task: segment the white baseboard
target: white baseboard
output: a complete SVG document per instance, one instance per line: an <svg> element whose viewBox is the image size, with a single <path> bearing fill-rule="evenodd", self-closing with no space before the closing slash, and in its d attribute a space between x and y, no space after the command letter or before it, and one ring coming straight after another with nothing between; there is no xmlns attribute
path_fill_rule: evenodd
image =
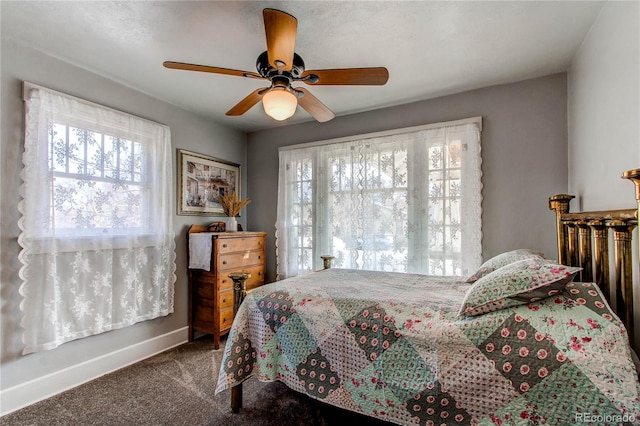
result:
<svg viewBox="0 0 640 426"><path fill-rule="evenodd" d="M101 356L13 387L0 391L0 417L24 407L45 399L114 371L175 347L188 341L188 326L171 332Z"/></svg>

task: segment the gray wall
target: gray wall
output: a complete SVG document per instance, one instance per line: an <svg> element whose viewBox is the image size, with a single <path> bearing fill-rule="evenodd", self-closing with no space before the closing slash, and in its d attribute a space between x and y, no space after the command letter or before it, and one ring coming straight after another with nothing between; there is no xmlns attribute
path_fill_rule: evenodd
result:
<svg viewBox="0 0 640 426"><path fill-rule="evenodd" d="M578 197L584 209L592 210L633 207L633 186L627 181L621 179L620 174L626 170L640 168L640 2L606 2L574 59L569 72L568 98L569 112L569 191Z"/></svg>
<svg viewBox="0 0 640 426"><path fill-rule="evenodd" d="M177 281L175 287L175 312L170 316L140 323L126 328L74 341L53 350L22 356L22 337L19 287L21 283L17 273L21 265L18 260L19 247L16 240L19 233L17 203L23 141L23 107L21 93L21 81L25 80L168 125L171 129L175 172L176 148L182 148L220 158L244 165L246 160L246 141L245 134L211 122L211 120L191 114L95 74L78 68L33 50L2 39L1 88L2 92L1 117L1 188L0 209L2 216L0 223L1 235L0 245L2 314L0 325L2 335L0 376L2 389L42 377L60 370L180 329L187 325L186 230L191 223L209 223L213 218L198 216L174 216L177 253Z"/></svg>
<svg viewBox="0 0 640 426"><path fill-rule="evenodd" d="M307 142L478 116L483 116L482 148L483 192L483 257L487 258L506 250L523 247L541 250L550 257L555 258L554 215L548 210L547 200L550 195L567 192L567 116L566 73L561 73L537 79L486 88L420 102L337 118L326 123L313 122L267 130L248 134L247 184L253 208L248 213L248 229L267 231L268 281L275 278L275 233L278 169L278 147Z"/></svg>
<svg viewBox="0 0 640 426"><path fill-rule="evenodd" d="M575 210L600 210L633 208L635 204L633 184L619 177L626 170L640 168L640 2L606 2L574 59L568 74L569 139L568 178L569 193L576 196ZM638 229L633 234L636 242L632 247L634 251L635 301L635 313L636 323L640 323L640 265L638 253ZM640 352L640 327L636 327L636 349Z"/></svg>

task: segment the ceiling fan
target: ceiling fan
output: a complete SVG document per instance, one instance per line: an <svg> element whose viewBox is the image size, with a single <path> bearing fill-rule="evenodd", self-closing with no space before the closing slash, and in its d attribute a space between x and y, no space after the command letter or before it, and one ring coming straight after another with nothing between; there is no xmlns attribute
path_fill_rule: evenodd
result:
<svg viewBox="0 0 640 426"><path fill-rule="evenodd" d="M266 114L277 120L285 120L293 115L298 104L319 122L324 122L333 119L336 115L305 88L293 88L292 83L300 81L310 85L385 85L389 77L388 70L383 67L313 70L307 71L302 58L294 52L297 28L297 19L288 13L273 9L264 9L263 14L266 37L267 50L258 56L256 63L257 73L253 72L209 66L167 61L163 63L166 68L213 73L267 80L271 82L270 86L256 90L243 99L225 114L229 116L240 116L262 100Z"/></svg>

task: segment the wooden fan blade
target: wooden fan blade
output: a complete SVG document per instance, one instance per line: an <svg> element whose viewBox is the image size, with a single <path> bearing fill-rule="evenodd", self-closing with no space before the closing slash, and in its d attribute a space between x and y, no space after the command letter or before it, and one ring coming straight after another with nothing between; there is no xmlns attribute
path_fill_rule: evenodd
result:
<svg viewBox="0 0 640 426"><path fill-rule="evenodd" d="M226 111L226 115L231 116L238 116L243 114L250 109L261 100L267 88L261 88L256 90L247 96L227 112Z"/></svg>
<svg viewBox="0 0 640 426"><path fill-rule="evenodd" d="M273 9L264 9L263 14L269 63L278 70L281 66L283 70L289 71L292 69L296 38L297 28L297 19L291 15L281 11Z"/></svg>
<svg viewBox="0 0 640 426"><path fill-rule="evenodd" d="M301 79L314 75L318 78L315 83L313 78L303 81L308 84L317 85L384 85L388 81L389 75L388 70L383 67L376 67L372 68L358 68L336 69L314 70L302 72Z"/></svg>
<svg viewBox="0 0 640 426"><path fill-rule="evenodd" d="M257 73L239 70L224 68L201 65L192 64L169 61L165 61L163 64L166 68L182 70L203 72L221 74L245 77L256 78L262 79L264 78Z"/></svg>
<svg viewBox="0 0 640 426"><path fill-rule="evenodd" d="M296 88L295 90L304 94L298 98L298 104L304 109L319 122L325 122L330 120L334 118L335 114L319 100L314 96L307 90L303 88Z"/></svg>

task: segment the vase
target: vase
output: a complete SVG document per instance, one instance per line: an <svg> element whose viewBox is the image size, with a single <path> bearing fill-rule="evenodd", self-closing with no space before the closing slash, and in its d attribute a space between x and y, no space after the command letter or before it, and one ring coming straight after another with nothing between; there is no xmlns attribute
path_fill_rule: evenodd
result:
<svg viewBox="0 0 640 426"><path fill-rule="evenodd" d="M236 217L229 217L228 220L226 232L237 232L237 221Z"/></svg>

